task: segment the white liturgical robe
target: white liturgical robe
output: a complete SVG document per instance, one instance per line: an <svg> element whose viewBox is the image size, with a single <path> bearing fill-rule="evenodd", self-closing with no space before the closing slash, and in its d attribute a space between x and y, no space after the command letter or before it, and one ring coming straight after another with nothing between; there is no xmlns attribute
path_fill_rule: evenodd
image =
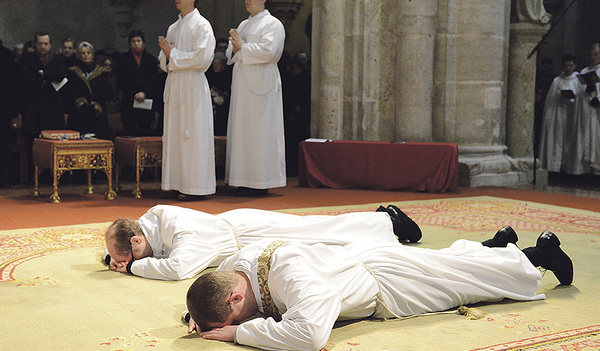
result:
<svg viewBox="0 0 600 351"><path fill-rule="evenodd" d="M599 94L600 90L600 83L596 83L592 92L586 92L586 85L581 84L576 99L574 119L575 129L573 138L576 138L574 149L571 156L567 171L570 174L585 174L590 172L590 166L596 168L600 173L600 106L595 107L590 104L591 100L595 98L600 98ZM592 72L600 73L600 65L594 65L584 68L581 72L581 74Z"/></svg>
<svg viewBox="0 0 600 351"><path fill-rule="evenodd" d="M575 95L579 89L579 81L577 77L578 72L575 72L568 76L561 74L554 79L550 87L545 101L540 142L540 159L542 163L542 167L551 172L560 172L563 166L571 156L575 141L574 126L573 122L575 107ZM569 90L573 97L567 95Z"/></svg>
<svg viewBox="0 0 600 351"><path fill-rule="evenodd" d="M281 239L306 243L310 244L320 242L330 245L343 245L356 241L373 239L386 241L390 245L400 245L393 232L393 226L389 215L384 212L365 212L351 213L334 216L313 215L303 216L253 209L238 209L214 215L190 209L166 205L157 205L137 220L153 251L153 257L148 257L133 261L130 272L135 275L153 279L170 280L177 280L190 278L208 267L216 267L226 258L235 253L248 244L266 239Z"/></svg>
<svg viewBox="0 0 600 351"><path fill-rule="evenodd" d="M318 350L326 345L335 321L368 317L385 318L395 315L406 316L447 310L458 306L485 301L497 301L507 298L518 300L536 300L545 298L544 294L537 294L542 276L517 246L510 244L505 248L488 248L477 242L458 240L450 248L435 250L399 245L373 240L349 244L345 246L307 245L289 242L272 252L267 282L271 298L283 318L278 322L273 317L252 319L238 325L235 337L237 343L269 350ZM223 262L217 270L244 272L248 277L260 311L264 311L259 284L258 259L270 242L263 241L249 245Z"/></svg>
<svg viewBox="0 0 600 351"><path fill-rule="evenodd" d="M160 68L168 73L164 91L164 118L162 176L161 189L166 190L176 190L187 195L204 195L216 193L216 184L214 150L213 115L210 90L205 74L213 59L216 41L210 23L195 9L169 27L166 38L175 48L171 51L169 61L162 50L159 55Z"/></svg>
<svg viewBox="0 0 600 351"><path fill-rule="evenodd" d="M230 42L227 50L228 64L233 64L231 101L228 124L225 180L229 185L259 189L265 189L285 186L286 182L285 151L282 88L281 79L277 64L283 52L285 36L285 31L281 22L266 10L241 22L237 30L244 42L240 50L233 55L233 48Z"/></svg>

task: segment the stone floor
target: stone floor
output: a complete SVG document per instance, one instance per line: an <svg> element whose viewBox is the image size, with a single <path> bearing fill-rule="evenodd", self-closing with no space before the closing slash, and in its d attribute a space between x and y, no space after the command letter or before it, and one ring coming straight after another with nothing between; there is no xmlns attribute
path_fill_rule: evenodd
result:
<svg viewBox="0 0 600 351"><path fill-rule="evenodd" d="M557 173L548 173L548 185L540 185L530 184L517 186L514 188L525 189L542 191L546 192L572 195L584 197L596 198L600 198L600 176L590 175L584 175L576 176Z"/></svg>
<svg viewBox="0 0 600 351"><path fill-rule="evenodd" d="M548 173L548 185L527 184L516 186L513 188L532 190L594 198L600 198L600 176L587 175L577 176L573 176L556 173ZM0 196L11 196L30 195L33 189L33 185L14 185L7 188L0 188ZM75 179L70 183L67 176L64 177L68 179L61 179L60 187L61 192L70 191L79 191L85 188L85 183L81 177ZM160 182L155 180L150 177L144 177L143 182L143 188L148 189L160 189ZM40 188L51 191L51 183L48 177L41 177ZM133 188L132 179L122 182L125 188ZM105 179L102 174L97 181L105 185Z"/></svg>

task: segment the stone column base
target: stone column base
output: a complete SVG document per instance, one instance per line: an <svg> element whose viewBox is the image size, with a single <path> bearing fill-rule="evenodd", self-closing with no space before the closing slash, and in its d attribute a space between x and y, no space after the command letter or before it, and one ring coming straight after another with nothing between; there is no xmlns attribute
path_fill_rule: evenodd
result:
<svg viewBox="0 0 600 351"><path fill-rule="evenodd" d="M533 159L514 159L505 154L507 147L503 145L494 145L490 146L459 146L459 187L466 187L493 186L515 186L528 184L532 184L533 180ZM547 172L539 169L539 165L535 165L538 169L536 176L536 185L547 185Z"/></svg>

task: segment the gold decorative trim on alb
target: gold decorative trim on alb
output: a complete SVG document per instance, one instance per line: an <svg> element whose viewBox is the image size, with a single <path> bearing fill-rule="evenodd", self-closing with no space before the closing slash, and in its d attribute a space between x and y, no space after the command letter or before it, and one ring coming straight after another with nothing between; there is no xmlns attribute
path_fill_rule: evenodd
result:
<svg viewBox="0 0 600 351"><path fill-rule="evenodd" d="M277 240L268 245L266 249L261 254L258 259L257 275L262 304L263 306L263 315L266 317L271 317L277 321L281 321L282 317L274 303L268 285L268 276L270 269L272 255L276 249L288 242L280 240Z"/></svg>

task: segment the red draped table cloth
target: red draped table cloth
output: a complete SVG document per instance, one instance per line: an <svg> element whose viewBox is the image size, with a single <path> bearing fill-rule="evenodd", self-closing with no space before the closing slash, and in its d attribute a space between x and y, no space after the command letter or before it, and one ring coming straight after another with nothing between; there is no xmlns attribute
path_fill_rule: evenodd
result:
<svg viewBox="0 0 600 351"><path fill-rule="evenodd" d="M403 189L407 190L440 193L451 191L458 186L458 146L453 143L431 143L409 142L400 143L361 141L330 141L322 142L302 141L299 147L299 168L298 173L300 185L311 187L324 186L334 188L363 188L383 190Z"/></svg>

